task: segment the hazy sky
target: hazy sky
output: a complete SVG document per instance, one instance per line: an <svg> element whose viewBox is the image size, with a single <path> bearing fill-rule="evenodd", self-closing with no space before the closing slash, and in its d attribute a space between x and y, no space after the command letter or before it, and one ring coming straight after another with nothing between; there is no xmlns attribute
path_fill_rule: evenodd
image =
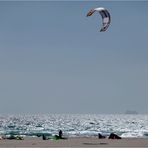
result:
<svg viewBox="0 0 148 148"><path fill-rule="evenodd" d="M148 113L148 23L148 1L134 1L130 2L126 1L107 1L103 2L99 1L69 1L25 2L8 2L0 1L0 114L8 113L17 114L25 113L29 114L48 113L123 113L127 110L135 110L140 113ZM86 17L87 12L92 8L101 7L108 8L112 18L112 22L109 28L106 32L99 32L102 22L101 15L95 14L91 17Z"/></svg>

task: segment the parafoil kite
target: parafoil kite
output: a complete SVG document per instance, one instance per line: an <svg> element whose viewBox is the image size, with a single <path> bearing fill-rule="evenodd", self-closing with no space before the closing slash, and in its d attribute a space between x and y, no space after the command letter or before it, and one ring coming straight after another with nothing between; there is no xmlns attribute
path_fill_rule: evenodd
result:
<svg viewBox="0 0 148 148"><path fill-rule="evenodd" d="M90 16L95 12L99 12L102 17L102 29L101 27L100 32L102 32L106 31L110 24L111 20L110 14L109 13L106 9L102 7L97 7L99 8L92 9L87 13L87 17Z"/></svg>

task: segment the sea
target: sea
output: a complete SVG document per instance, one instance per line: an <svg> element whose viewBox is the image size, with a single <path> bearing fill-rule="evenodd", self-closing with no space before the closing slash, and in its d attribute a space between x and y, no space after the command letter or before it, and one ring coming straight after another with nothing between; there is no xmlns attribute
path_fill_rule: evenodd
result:
<svg viewBox="0 0 148 148"><path fill-rule="evenodd" d="M132 114L108 114L110 115L104 114L45 114L47 115L43 114L41 115L0 115L0 135L6 135L4 136L15 135L20 135L26 137L26 136L31 137L36 137L44 135L51 136L57 134L59 130L62 130L65 137L93 137L98 136L98 132L105 135L109 135L111 133L115 133L120 136L124 138L131 138L135 137L142 138L148 138L148 115Z"/></svg>

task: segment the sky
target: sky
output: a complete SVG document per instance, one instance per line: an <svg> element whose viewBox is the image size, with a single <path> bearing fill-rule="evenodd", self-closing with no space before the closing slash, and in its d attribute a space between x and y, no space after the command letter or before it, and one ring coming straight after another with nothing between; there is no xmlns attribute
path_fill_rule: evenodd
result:
<svg viewBox="0 0 148 148"><path fill-rule="evenodd" d="M73 113L92 114L102 114L125 113L126 110L133 110L144 114L148 113L147 105L148 103L148 28L148 1L58 1L0 1L0 114L35 114L64 113L69 114ZM104 7L111 13L111 24L106 32L99 32L102 24L102 19L100 15L96 13L90 17L86 17L87 12L91 9L97 7Z"/></svg>

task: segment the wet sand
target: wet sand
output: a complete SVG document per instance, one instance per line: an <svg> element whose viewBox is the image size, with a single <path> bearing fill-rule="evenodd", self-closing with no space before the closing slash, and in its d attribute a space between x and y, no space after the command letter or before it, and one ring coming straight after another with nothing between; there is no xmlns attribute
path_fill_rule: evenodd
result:
<svg viewBox="0 0 148 148"><path fill-rule="evenodd" d="M148 147L148 139L146 138L126 138L118 140L116 139L107 139L89 138L69 138L65 140L43 140L40 138L26 138L23 140L5 140L7 139L0 140L0 146L1 148L10 147L19 147L23 148L28 147L117 147Z"/></svg>

